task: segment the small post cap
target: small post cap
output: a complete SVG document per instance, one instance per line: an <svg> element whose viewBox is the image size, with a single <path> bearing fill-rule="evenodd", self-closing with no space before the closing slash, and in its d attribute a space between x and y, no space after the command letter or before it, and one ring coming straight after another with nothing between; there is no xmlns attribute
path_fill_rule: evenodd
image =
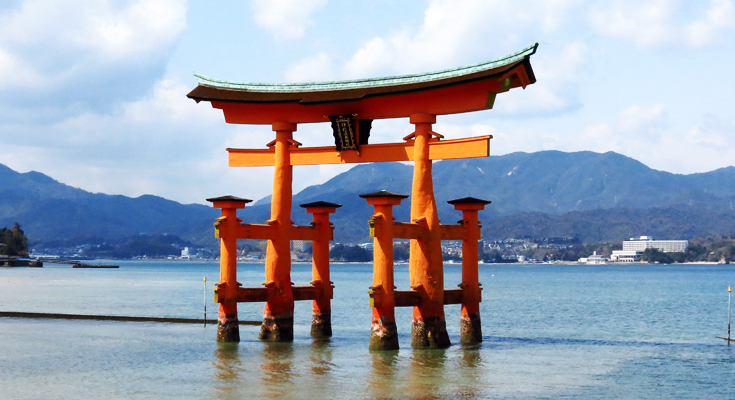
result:
<svg viewBox="0 0 735 400"><path fill-rule="evenodd" d="M314 202L302 204L299 206L305 208L307 213L317 214L324 213L335 213L337 208L343 206L340 204L323 201L317 201Z"/></svg>
<svg viewBox="0 0 735 400"><path fill-rule="evenodd" d="M404 199L410 197L407 195L405 195L387 191L385 190L380 190L380 191L369 193L364 194L360 194L359 197L367 199L368 198L385 197L389 198L393 198Z"/></svg>
<svg viewBox="0 0 735 400"><path fill-rule="evenodd" d="M486 205L491 203L491 201L476 198L472 197L465 197L457 199L451 200L447 202L452 205L459 204L477 204Z"/></svg>
<svg viewBox="0 0 735 400"><path fill-rule="evenodd" d="M338 208L342 206L341 204L334 203L323 201L317 201L315 202L314 202L302 204L299 206L304 208L319 207L323 207Z"/></svg>
<svg viewBox="0 0 735 400"><path fill-rule="evenodd" d="M213 207L218 208L244 208L246 204L253 201L249 199L240 198L235 196L229 195L205 199L208 201L213 203Z"/></svg>
<svg viewBox="0 0 735 400"><path fill-rule="evenodd" d="M456 210L467 211L473 210L475 211L484 210L485 206L491 203L491 201L476 198L472 197L465 197L448 201L449 204L453 205Z"/></svg>

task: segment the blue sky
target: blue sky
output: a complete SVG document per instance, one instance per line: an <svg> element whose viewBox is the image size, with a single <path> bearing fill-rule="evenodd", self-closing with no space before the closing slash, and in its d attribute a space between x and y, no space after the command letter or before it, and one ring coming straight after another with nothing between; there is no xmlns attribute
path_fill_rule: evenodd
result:
<svg viewBox="0 0 735 400"><path fill-rule="evenodd" d="M494 59L539 42L538 54L531 57L538 83L499 96L492 111L439 117L435 130L450 138L492 134L492 155L543 150L620 152L656 169L689 174L735 165L735 81L731 72L735 63L735 6L731 0L692 1L476 0L401 0L337 1L319 0L183 1L172 0L104 1L4 1L0 7L0 162L20 172L34 170L88 191L134 196L153 194L186 203L203 203L206 197L230 194L255 199L268 195L273 181L271 168L227 168L227 147L261 148L274 137L268 126L226 125L220 111L184 97L196 84L193 71L218 79L258 82L288 82L333 80L424 72ZM352 166L295 167L294 191L322 182ZM371 141L396 142L413 130L407 120L376 121ZM331 135L328 124L300 125L294 138L307 146L330 145Z"/></svg>

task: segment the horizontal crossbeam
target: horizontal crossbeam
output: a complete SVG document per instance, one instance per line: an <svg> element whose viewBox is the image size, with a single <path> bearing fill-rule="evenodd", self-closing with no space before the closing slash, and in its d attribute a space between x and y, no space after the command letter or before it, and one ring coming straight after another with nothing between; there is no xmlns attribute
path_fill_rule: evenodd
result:
<svg viewBox="0 0 735 400"><path fill-rule="evenodd" d="M264 224L238 224L236 227L236 238L241 239L253 239L268 240L273 238L276 231L273 226Z"/></svg>
<svg viewBox="0 0 735 400"><path fill-rule="evenodd" d="M419 292L412 290L406 291L394 291L395 307L406 307L419 306L422 300L421 295Z"/></svg>
<svg viewBox="0 0 735 400"><path fill-rule="evenodd" d="M464 240L466 233L466 228L461 224L459 225L440 225L440 234L441 240Z"/></svg>
<svg viewBox="0 0 735 400"><path fill-rule="evenodd" d="M463 289L444 289L444 305L453 304L463 304Z"/></svg>
<svg viewBox="0 0 735 400"><path fill-rule="evenodd" d="M263 224L237 224L235 230L235 237L238 239L251 239L268 240L273 239L277 232L274 226ZM319 232L315 226L292 226L290 230L290 240L302 240L313 241L318 239ZM215 238L224 238L223 232L218 223L215 227ZM333 230L330 226L330 240L333 240Z"/></svg>
<svg viewBox="0 0 735 400"><path fill-rule="evenodd" d="M339 152L333 147L290 147L290 157L291 165L311 165L357 163L401 161L413 161L414 153L413 140L402 143L395 143L360 145L359 152L350 150ZM429 144L429 160L476 158L489 156L489 145L492 135L450 140L432 140ZM275 149L235 149L229 148L229 166L236 167L273 166L275 162Z"/></svg>
<svg viewBox="0 0 735 400"><path fill-rule="evenodd" d="M269 299L269 288L265 287L238 287L236 294L233 298L222 298L216 290L214 302L218 303L227 303L262 302L267 302ZM320 299L324 295L324 290L319 287L310 285L308 286L296 286L292 287L293 295L295 301Z"/></svg>
<svg viewBox="0 0 735 400"><path fill-rule="evenodd" d="M399 239L423 239L425 235L428 231L428 229L425 225L421 225L414 223L394 223L393 228L394 238Z"/></svg>
<svg viewBox="0 0 735 400"><path fill-rule="evenodd" d="M406 307L421 306L422 298L420 292L413 290L409 290L405 291L394 291L395 307ZM444 300L443 304L447 305L452 304L463 304L463 289L444 289Z"/></svg>
<svg viewBox="0 0 735 400"><path fill-rule="evenodd" d="M311 226L292 226L291 231L290 240L304 240L313 241L317 239L319 232L315 227Z"/></svg>

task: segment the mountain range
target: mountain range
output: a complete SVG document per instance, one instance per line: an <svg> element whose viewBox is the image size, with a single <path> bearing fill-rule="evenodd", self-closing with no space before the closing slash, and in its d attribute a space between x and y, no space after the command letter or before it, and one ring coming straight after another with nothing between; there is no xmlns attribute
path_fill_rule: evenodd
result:
<svg viewBox="0 0 735 400"><path fill-rule="evenodd" d="M654 170L631 158L615 153L542 151L534 153L519 153L475 159L439 161L433 164L434 186L440 217L444 223L455 223L462 215L445 202L452 199L471 196L493 201L480 215L483 222L483 237L489 240L513 237L535 238L573 236L585 241L615 240L642 235L670 238L735 234L735 167L726 167L711 172L683 175ZM172 234L196 244L215 244L212 234L212 223L220 211L207 206L194 204L186 205L150 195L133 198L88 192L65 185L37 172L18 173L0 164L0 226L11 226L14 221L19 221L32 243L61 244L97 243L107 240L146 233ZM333 216L336 242L354 243L368 240L367 221L373 211L359 195L383 189L410 195L413 166L399 163L376 163L358 165L320 185L308 187L294 196L293 220L298 224L309 224L310 216L298 205L319 200L344 204ZM269 218L270 208L268 197L240 211L239 216L247 222L261 223ZM410 197L393 210L398 221L409 221ZM230 193L242 197L248 197L248 193Z"/></svg>

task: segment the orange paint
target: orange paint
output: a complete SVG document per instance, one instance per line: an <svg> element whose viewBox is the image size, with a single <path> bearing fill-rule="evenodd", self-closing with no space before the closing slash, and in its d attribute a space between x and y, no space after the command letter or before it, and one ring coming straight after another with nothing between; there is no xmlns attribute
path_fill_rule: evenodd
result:
<svg viewBox="0 0 735 400"><path fill-rule="evenodd" d="M223 208L222 211L223 218L220 223L221 250L220 251L220 284L219 289L221 297L226 298L234 297L238 286L237 277L237 251L235 229L237 223L236 208Z"/></svg>
<svg viewBox="0 0 735 400"><path fill-rule="evenodd" d="M461 205L465 207L457 207L456 209L463 211L463 224L466 229L466 234L462 244L462 286L463 292L462 317L479 313L479 305L481 298L478 270L479 255L478 242L481 238L480 226L478 218L478 210L484 209L484 205Z"/></svg>
<svg viewBox="0 0 735 400"><path fill-rule="evenodd" d="M291 270L290 243L292 195L292 167L290 163L290 151L292 136L292 132L296 130L296 125L285 122L273 122L273 129L276 133L275 148L275 162L273 191L271 203L271 218L268 222L275 231L272 238L267 243L265 271L266 286L271 290L271 295L266 303L264 311L264 320L260 336L264 340L283 340L288 341L293 339L293 320L294 300L290 274Z"/></svg>
<svg viewBox="0 0 735 400"><path fill-rule="evenodd" d="M251 201L246 199L240 199L236 201L228 200L228 197L207 200L213 201L213 207L222 209L222 215L217 222L217 232L220 239L220 281L215 285L216 294L218 301L236 298L238 289L241 285L237 280L237 250L236 243L237 239L236 230L239 223L236 213L237 209L245 207L245 203ZM223 342L240 342L236 302L220 302L218 314L218 327L217 340Z"/></svg>
<svg viewBox="0 0 735 400"><path fill-rule="evenodd" d="M461 223L465 230L462 245L462 282L459 286L462 290L460 342L465 343L478 343L482 341L480 314L481 291L478 274L478 265L479 259L478 242L481 238L481 228L478 218L478 212L484 209L488 201L470 198L449 201L456 210L462 211L463 217Z"/></svg>
<svg viewBox="0 0 735 400"><path fill-rule="evenodd" d="M329 243L333 238L333 229L329 219L329 213L335 213L338 205L332 206L312 207L306 206L306 212L312 214L313 222L311 228L314 232L314 236L312 248L312 285L320 289L320 296L312 301L313 314L311 336L316 337L331 337L331 300L333 296L333 287L330 278L329 251Z"/></svg>
<svg viewBox="0 0 735 400"><path fill-rule="evenodd" d="M520 79L510 79L510 86L503 85L505 78L478 81L442 88L432 88L428 90L356 99L348 99L339 102L321 103L282 102L276 103L260 103L211 101L212 107L224 110L225 122L241 124L270 124L276 121L288 121L294 123L306 123L329 122L325 116L355 114L361 119L379 119L408 117L420 113L428 113L432 115L443 115L484 110L492 107L495 95L521 85ZM524 67L520 65L505 74L510 77L526 75Z"/></svg>
<svg viewBox="0 0 735 400"><path fill-rule="evenodd" d="M393 213L393 206L400 205L402 199L408 196L391 194L385 196L361 195L367 199L368 205L374 206L374 214L372 218L373 254L374 273L373 284L370 291L372 299L372 315L370 349L375 350L394 350L399 348L395 318L395 297L393 237L394 220Z"/></svg>
<svg viewBox="0 0 735 400"><path fill-rule="evenodd" d="M413 161L415 152L413 140L405 143L388 143L361 145L359 153L354 151L337 152L333 146L323 147L310 147L292 148L290 152L291 165L312 165L402 161ZM459 159L489 156L489 146L492 135L450 140L430 140L429 147L429 159L433 160L450 159ZM271 149L227 149L229 154L229 166L236 167L273 166L275 162L275 151Z"/></svg>
<svg viewBox="0 0 735 400"><path fill-rule="evenodd" d="M434 115L424 114L415 114L410 116L410 122L415 124L414 145L414 170L411 203L411 222L426 226L424 239L411 239L409 267L411 288L421 293L423 298L420 306L413 308L412 347L448 347L450 343L446 331L443 294L444 290L443 262L441 248L441 234L436 204L434 196L432 174L432 162L429 158L429 141L431 137L431 126L436 120Z"/></svg>

